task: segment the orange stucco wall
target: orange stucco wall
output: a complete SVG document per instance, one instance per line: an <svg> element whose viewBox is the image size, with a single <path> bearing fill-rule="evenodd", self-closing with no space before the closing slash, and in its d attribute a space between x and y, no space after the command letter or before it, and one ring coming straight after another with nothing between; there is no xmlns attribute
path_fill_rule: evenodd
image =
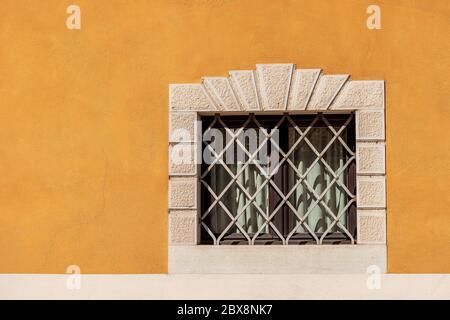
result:
<svg viewBox="0 0 450 320"><path fill-rule="evenodd" d="M294 62L300 67L322 67L326 73L350 73L353 79L386 79L387 110L388 270L395 273L450 272L450 156L449 61L450 1L359 1L185 0L120 1L114 0L33 1L4 0L0 4L0 235L0 273L64 273L69 264L80 265L82 273L162 273L167 271L167 142L168 83L197 82L203 75L225 75L228 70L254 68L254 63ZM75 3L82 9L82 29L70 32L65 25L67 5ZM367 30L366 25L366 9L369 4L379 4L382 11L382 30Z"/></svg>

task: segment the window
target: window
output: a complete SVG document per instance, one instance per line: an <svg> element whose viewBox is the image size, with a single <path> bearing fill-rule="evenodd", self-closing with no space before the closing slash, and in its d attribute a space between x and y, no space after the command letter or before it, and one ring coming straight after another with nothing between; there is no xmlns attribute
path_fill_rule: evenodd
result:
<svg viewBox="0 0 450 320"><path fill-rule="evenodd" d="M356 227L356 199L355 126L353 113L343 114L318 114L296 115L283 114L275 115L260 115L250 114L243 116L218 115L201 117L203 132L203 161L199 177L201 186L200 237L201 244L238 244L257 245L280 244L330 244L355 243Z"/></svg>
<svg viewBox="0 0 450 320"><path fill-rule="evenodd" d="M169 273L352 273L366 272L368 264L381 266L382 272L386 272L386 185L385 84L383 80L353 80L346 74L325 74L319 69L301 69L292 64L258 64L254 70L232 70L227 77L203 77L202 83L174 84L169 85L168 198ZM320 244L347 244L351 245L320 245Z"/></svg>

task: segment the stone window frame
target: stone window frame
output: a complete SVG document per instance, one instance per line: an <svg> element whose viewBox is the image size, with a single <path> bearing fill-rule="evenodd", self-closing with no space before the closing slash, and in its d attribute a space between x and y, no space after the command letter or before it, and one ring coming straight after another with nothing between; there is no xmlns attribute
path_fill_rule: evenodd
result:
<svg viewBox="0 0 450 320"><path fill-rule="evenodd" d="M169 171L168 192L169 226L168 230L169 244L169 273L343 273L366 272L367 266L376 265L381 272L386 272L386 167L385 145L385 86L383 80L350 80L348 74L326 75L319 69L298 69L291 63L257 64L255 70L244 70L230 71L228 77L204 77L201 84L169 84ZM342 112L355 112L356 144L357 235L357 245L262 246L225 246L199 245L199 167L197 160L200 148L197 122L201 115L218 113L223 114L245 114L252 112L267 114L285 112L293 113ZM192 163L177 164L173 159L173 148L180 145L191 153Z"/></svg>

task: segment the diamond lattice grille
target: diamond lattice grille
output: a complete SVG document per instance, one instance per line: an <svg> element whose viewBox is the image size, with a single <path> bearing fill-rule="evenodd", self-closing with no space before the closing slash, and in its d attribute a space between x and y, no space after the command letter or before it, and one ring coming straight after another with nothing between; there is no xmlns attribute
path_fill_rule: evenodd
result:
<svg viewBox="0 0 450 320"><path fill-rule="evenodd" d="M201 192L201 243L222 244L294 244L355 243L355 154L354 123L353 114L337 115L320 114L314 115L257 115L251 114L247 116L223 116L203 117L203 155L206 160L203 164L200 176Z"/></svg>

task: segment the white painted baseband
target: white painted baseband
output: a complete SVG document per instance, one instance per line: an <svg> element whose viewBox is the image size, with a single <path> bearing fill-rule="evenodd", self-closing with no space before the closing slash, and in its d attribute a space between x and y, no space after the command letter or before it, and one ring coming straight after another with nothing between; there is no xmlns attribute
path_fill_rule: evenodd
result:
<svg viewBox="0 0 450 320"><path fill-rule="evenodd" d="M67 283L73 275L58 275L2 274L0 278L0 299L450 299L450 275L409 275L395 274L371 275L367 274L347 275L311 275L307 274L287 275L257 275L253 274L231 275L164 275L158 274L136 275L81 275L79 289L68 289Z"/></svg>
<svg viewBox="0 0 450 320"><path fill-rule="evenodd" d="M381 273L386 273L386 245L329 245L317 246L313 245L293 246L212 246L205 245L181 246L169 246L169 274L181 273L190 274L216 274L220 273L227 274L293 274L310 273L314 274L333 273L366 273L367 268L372 265L378 266Z"/></svg>

